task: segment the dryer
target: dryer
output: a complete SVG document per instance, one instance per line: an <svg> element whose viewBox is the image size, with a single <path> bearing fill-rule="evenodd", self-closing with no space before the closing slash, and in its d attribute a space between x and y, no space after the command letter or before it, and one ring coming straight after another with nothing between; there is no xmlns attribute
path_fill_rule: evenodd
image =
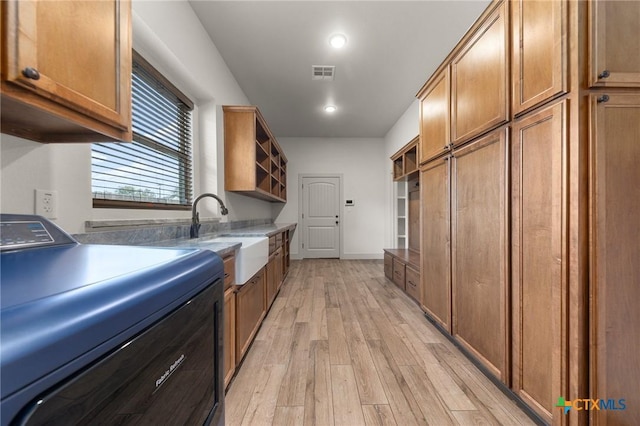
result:
<svg viewBox="0 0 640 426"><path fill-rule="evenodd" d="M224 397L222 364L223 298L223 264L219 256L208 250L80 244L54 224L39 216L21 215L0 215L1 258L0 273L0 394L1 425L72 424L191 424L224 424Z"/></svg>

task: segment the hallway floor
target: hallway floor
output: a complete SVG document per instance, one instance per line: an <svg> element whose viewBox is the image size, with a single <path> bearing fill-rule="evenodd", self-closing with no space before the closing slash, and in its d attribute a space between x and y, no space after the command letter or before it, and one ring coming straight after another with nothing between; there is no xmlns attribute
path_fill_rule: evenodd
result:
<svg viewBox="0 0 640 426"><path fill-rule="evenodd" d="M346 425L473 425L496 424L511 425L534 424L526 415L425 319L419 306L384 277L382 261L368 260L308 260L293 262L289 274L226 395L226 425Z"/></svg>

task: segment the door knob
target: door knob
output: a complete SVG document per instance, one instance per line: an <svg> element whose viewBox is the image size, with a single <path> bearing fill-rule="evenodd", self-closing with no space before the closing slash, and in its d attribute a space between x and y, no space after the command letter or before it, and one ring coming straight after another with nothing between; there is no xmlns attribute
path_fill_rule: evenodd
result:
<svg viewBox="0 0 640 426"><path fill-rule="evenodd" d="M339 221L335 221L336 225L339 224Z"/></svg>

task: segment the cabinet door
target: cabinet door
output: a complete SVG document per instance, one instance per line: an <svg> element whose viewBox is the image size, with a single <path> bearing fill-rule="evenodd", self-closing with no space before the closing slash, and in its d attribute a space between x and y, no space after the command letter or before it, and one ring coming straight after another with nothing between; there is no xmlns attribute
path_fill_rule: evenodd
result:
<svg viewBox="0 0 640 426"><path fill-rule="evenodd" d="M236 331L235 329L236 309L235 305L236 301L234 288L230 288L225 292L224 299L224 341L223 345L224 351L224 386L226 388L234 374L236 364L235 355L235 335Z"/></svg>
<svg viewBox="0 0 640 426"><path fill-rule="evenodd" d="M280 265L277 263L277 259L275 253L269 257L266 269L266 297L267 310L269 306L270 307L273 300L277 291L277 285L278 275L277 271Z"/></svg>
<svg viewBox="0 0 640 426"><path fill-rule="evenodd" d="M507 351L508 346L507 323L508 266L507 205L507 168L506 129L500 129L454 152L452 166L452 335L468 349L497 377L507 383L508 378Z"/></svg>
<svg viewBox="0 0 640 426"><path fill-rule="evenodd" d="M513 127L512 162L512 319L513 323L512 362L512 386L515 392L550 424L553 415L560 414L555 406L558 396L567 395L561 383L567 368L561 362L566 359L566 348L561 337L567 335L566 308L567 282L563 272L563 263L567 256L563 234L563 174L566 170L564 155L566 143L566 106L564 101L516 122Z"/></svg>
<svg viewBox="0 0 640 426"><path fill-rule="evenodd" d="M426 89L426 92L421 96L420 107L420 165L431 159L443 154L448 150L448 145L450 141L449 134L450 109L449 68L447 67L440 73Z"/></svg>
<svg viewBox="0 0 640 426"><path fill-rule="evenodd" d="M131 63L130 24L130 2L124 1L7 1L4 10L11 19L6 19L6 48L3 78L52 101L123 130L130 129Z"/></svg>
<svg viewBox="0 0 640 426"><path fill-rule="evenodd" d="M512 88L513 111L516 115L521 112L566 91L567 79L566 66L567 44L567 1L513 0L511 4L512 36Z"/></svg>
<svg viewBox="0 0 640 426"><path fill-rule="evenodd" d="M632 87L640 87L640 24L640 2L636 1L593 1L589 2L590 58L590 78L591 86Z"/></svg>
<svg viewBox="0 0 640 426"><path fill-rule="evenodd" d="M421 281L422 293L420 297L420 302L424 311L445 329L451 332L451 285L450 260L450 157L439 159L427 164L420 172L422 237L421 258Z"/></svg>
<svg viewBox="0 0 640 426"><path fill-rule="evenodd" d="M508 49L508 29L507 2L503 2L485 21L454 58L451 65L452 92L451 97L451 140L457 145L507 121L508 117L508 97L509 79L507 53Z"/></svg>
<svg viewBox="0 0 640 426"><path fill-rule="evenodd" d="M615 400L615 409L602 410L590 412L594 424L635 425L640 423L640 364L637 359L640 352L640 310L637 305L640 300L640 264L638 257L640 250L640 163L640 95L610 94L609 101L598 103L596 94L591 97L591 158L592 239L590 272L592 309L591 322L591 396ZM624 399L626 409L622 410L619 399Z"/></svg>
<svg viewBox="0 0 640 426"><path fill-rule="evenodd" d="M275 254L276 262L275 271L276 269L276 293L280 288L283 282L284 278L284 250L282 247L277 250Z"/></svg>
<svg viewBox="0 0 640 426"><path fill-rule="evenodd" d="M245 284L240 287L236 294L236 365L241 361L254 337L257 330L265 314L265 271L264 268Z"/></svg>

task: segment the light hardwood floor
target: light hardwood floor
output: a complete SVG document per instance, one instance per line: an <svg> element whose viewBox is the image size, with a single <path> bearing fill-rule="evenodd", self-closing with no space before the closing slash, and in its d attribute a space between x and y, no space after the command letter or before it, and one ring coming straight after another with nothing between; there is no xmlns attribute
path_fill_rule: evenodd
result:
<svg viewBox="0 0 640 426"><path fill-rule="evenodd" d="M350 260L309 260L293 262L287 278L226 395L226 425L316 425L320 426L395 425L503 424L508 425L534 424L529 418L424 318L420 307L384 277L382 261Z"/></svg>

